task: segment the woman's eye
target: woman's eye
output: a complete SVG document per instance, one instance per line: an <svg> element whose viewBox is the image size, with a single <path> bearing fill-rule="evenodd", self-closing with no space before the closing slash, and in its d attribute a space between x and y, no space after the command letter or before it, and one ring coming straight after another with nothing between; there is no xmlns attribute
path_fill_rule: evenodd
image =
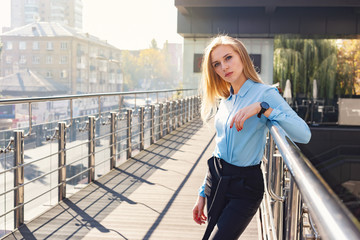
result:
<svg viewBox="0 0 360 240"><path fill-rule="evenodd" d="M219 63L216 63L212 66L215 68L219 66Z"/></svg>
<svg viewBox="0 0 360 240"><path fill-rule="evenodd" d="M227 55L226 60L230 60L232 57L233 56L228 56Z"/></svg>

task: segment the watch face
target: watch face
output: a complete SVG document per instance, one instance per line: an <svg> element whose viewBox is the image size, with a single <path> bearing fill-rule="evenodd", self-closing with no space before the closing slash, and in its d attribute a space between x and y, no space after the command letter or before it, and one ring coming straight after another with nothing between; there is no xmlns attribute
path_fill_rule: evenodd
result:
<svg viewBox="0 0 360 240"><path fill-rule="evenodd" d="M265 109L268 109L269 108L269 104L266 102L261 102L261 107Z"/></svg>

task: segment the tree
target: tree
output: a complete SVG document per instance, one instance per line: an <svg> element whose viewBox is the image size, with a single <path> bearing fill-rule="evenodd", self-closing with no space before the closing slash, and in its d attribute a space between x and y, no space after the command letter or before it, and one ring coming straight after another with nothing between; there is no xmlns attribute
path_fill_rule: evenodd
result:
<svg viewBox="0 0 360 240"><path fill-rule="evenodd" d="M157 44L155 39L153 39L150 44L150 48L134 52L124 51L122 55L122 62L125 90L133 90L140 89L144 90L153 89L175 88L173 79L176 79L178 72L175 65L172 63L167 43L166 42L163 49L158 49Z"/></svg>
<svg viewBox="0 0 360 240"><path fill-rule="evenodd" d="M337 79L336 83L337 89L337 93L340 97L346 95L351 97L354 95L360 94L360 40L339 40L338 50Z"/></svg>
<svg viewBox="0 0 360 240"><path fill-rule="evenodd" d="M160 89L166 87L166 79L168 79L170 71L167 67L166 60L165 56L162 51L154 48L149 48L151 49L146 49L141 51L139 55L138 61L139 73L140 77L147 83L147 85L154 89Z"/></svg>
<svg viewBox="0 0 360 240"><path fill-rule="evenodd" d="M323 98L329 101L332 101L335 91L336 67L337 63L336 58L336 47L335 40L304 39L296 38L290 38L287 36L282 35L275 38L274 43L275 50L274 53L274 82L280 82L281 87L283 88L287 79L290 79L292 83L292 89L294 97L296 97L300 94L310 99L312 95L312 84L314 79L316 79L320 86L318 96L319 98Z"/></svg>
<svg viewBox="0 0 360 240"><path fill-rule="evenodd" d="M128 51L123 51L122 53L121 64L122 68L124 85L124 89L125 91L134 90L134 88L138 85L137 70L137 61L136 56L135 56L131 53Z"/></svg>
<svg viewBox="0 0 360 240"><path fill-rule="evenodd" d="M151 49L158 49L157 42L155 39L152 39L150 46Z"/></svg>

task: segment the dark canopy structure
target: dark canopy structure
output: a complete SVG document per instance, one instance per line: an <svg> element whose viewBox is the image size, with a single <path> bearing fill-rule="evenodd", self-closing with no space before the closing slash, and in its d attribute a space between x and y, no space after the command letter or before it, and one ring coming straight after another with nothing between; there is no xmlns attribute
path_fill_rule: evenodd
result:
<svg viewBox="0 0 360 240"><path fill-rule="evenodd" d="M292 34L304 37L345 38L358 38L360 31L360 0L175 0L175 5L178 10L178 33L184 37L201 37L212 36L219 33L224 33L239 37L272 37L277 34Z"/></svg>

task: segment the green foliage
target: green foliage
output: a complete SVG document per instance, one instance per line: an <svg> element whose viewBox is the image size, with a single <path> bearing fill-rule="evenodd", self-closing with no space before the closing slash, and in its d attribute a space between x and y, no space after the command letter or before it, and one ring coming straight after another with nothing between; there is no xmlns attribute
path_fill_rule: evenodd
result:
<svg viewBox="0 0 360 240"><path fill-rule="evenodd" d="M291 79L293 96L296 97L300 95L310 98L312 97L313 80L316 79L318 84L318 98L323 98L327 100L332 100L335 92L337 63L336 52L336 40L331 40L309 39L291 38L283 35L275 38L274 43L275 50L274 53L274 82L280 82L281 89L285 87L285 83L287 79Z"/></svg>
<svg viewBox="0 0 360 240"><path fill-rule="evenodd" d="M154 38L151 42L150 48L138 51L124 51L122 55L123 77L124 75L125 90L135 90L139 89L143 90L173 88L175 87L172 79L176 79L176 75L177 73L175 65L171 63L171 60L167 45L167 42L163 49L158 49L155 39Z"/></svg>
<svg viewBox="0 0 360 240"><path fill-rule="evenodd" d="M337 55L338 55L337 70L337 82L336 80L337 93L339 96L344 95L351 96L360 94L360 40L339 40L339 45Z"/></svg>
<svg viewBox="0 0 360 240"><path fill-rule="evenodd" d="M158 49L157 43L155 39L152 39L150 46L151 49Z"/></svg>

